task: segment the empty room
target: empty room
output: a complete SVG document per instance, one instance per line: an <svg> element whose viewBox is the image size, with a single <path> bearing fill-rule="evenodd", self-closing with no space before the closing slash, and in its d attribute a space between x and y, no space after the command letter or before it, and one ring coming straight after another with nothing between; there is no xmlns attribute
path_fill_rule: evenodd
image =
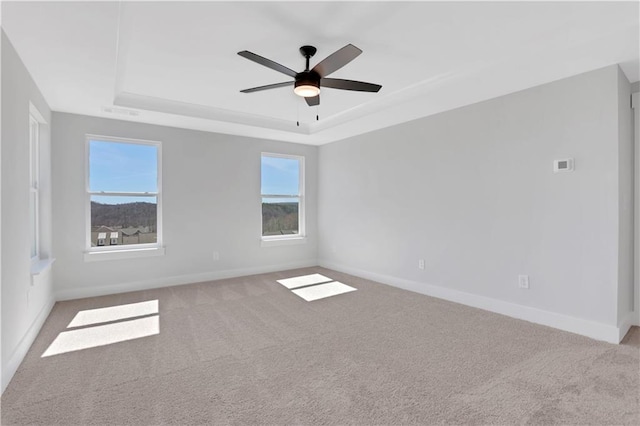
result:
<svg viewBox="0 0 640 426"><path fill-rule="evenodd" d="M640 2L327 1L323 2L1 1L0 277L1 281L1 424L6 425L178 425L225 424L312 425L551 424L640 425Z"/></svg>

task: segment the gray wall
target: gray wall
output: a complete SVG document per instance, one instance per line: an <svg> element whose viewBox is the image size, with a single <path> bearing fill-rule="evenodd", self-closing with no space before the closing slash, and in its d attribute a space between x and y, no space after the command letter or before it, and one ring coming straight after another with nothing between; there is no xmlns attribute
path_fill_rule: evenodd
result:
<svg viewBox="0 0 640 426"><path fill-rule="evenodd" d="M319 227L321 231L319 250L320 264L357 272L369 272L410 282L410 288L419 292L427 284L610 325L618 323L619 158L618 153L618 66L612 66L509 95L320 147ZM577 169L572 173L552 173L553 160L574 156ZM530 275L530 290L517 288L518 274ZM418 259L425 259L425 270L418 270Z"/></svg>
<svg viewBox="0 0 640 426"><path fill-rule="evenodd" d="M54 248L58 257L53 271L56 291L60 298L69 298L196 281L232 275L240 275L317 264L317 147L254 139L61 113L53 113ZM162 141L163 236L166 252L165 256L91 262L84 262L85 237L85 137L87 133L108 136ZM306 170L307 228L308 240L306 244L271 247L261 247L260 155L262 151L305 156ZM213 251L219 251L220 261L213 261Z"/></svg>
<svg viewBox="0 0 640 426"><path fill-rule="evenodd" d="M1 156L2 166L1 189L2 205L1 217L2 239L1 279L2 327L1 347L2 367L2 391L6 387L40 328L53 303L52 283L50 269L31 280L29 201L29 102L33 104L43 116L47 123L51 122L50 109L3 31L1 35L2 51L2 105ZM41 211L41 250L44 256L50 255L51 234L50 141L50 125L41 125L40 143Z"/></svg>
<svg viewBox="0 0 640 426"><path fill-rule="evenodd" d="M635 300L636 324L640 324L640 82L632 83L632 89L634 101L634 130L635 178L634 182L635 186L635 219L634 223L635 229L635 243L634 247L635 271L635 284L634 288Z"/></svg>
<svg viewBox="0 0 640 426"><path fill-rule="evenodd" d="M619 270L618 275L619 279L618 296L618 323L628 319L634 309L634 211L634 147L633 110L631 106L631 85L622 71L618 67L618 134L619 146L618 150L619 164L619 251Z"/></svg>

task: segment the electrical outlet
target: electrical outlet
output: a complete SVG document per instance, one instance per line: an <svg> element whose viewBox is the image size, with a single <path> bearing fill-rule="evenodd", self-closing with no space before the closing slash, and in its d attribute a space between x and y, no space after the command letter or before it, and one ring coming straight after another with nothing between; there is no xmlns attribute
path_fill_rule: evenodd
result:
<svg viewBox="0 0 640 426"><path fill-rule="evenodd" d="M519 288L525 289L529 289L529 276L527 275L519 275L518 278L518 284Z"/></svg>
<svg viewBox="0 0 640 426"><path fill-rule="evenodd" d="M213 254L213 260L215 261L219 261L220 259L219 253L218 251L214 251Z"/></svg>
<svg viewBox="0 0 640 426"><path fill-rule="evenodd" d="M425 260L423 259L419 259L418 262L418 269L423 270L425 269Z"/></svg>

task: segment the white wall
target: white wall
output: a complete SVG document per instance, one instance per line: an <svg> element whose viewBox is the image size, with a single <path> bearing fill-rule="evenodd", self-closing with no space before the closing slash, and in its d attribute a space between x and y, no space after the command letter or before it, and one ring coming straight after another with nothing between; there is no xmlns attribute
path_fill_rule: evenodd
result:
<svg viewBox="0 0 640 426"><path fill-rule="evenodd" d="M168 285L317 264L317 147L239 137L61 113L55 112L53 117L54 247L57 259L54 269L54 282L59 299L73 298ZM86 133L110 136L162 141L163 237L167 252L164 256L121 260L85 262L83 256L85 244L85 138ZM260 161L262 151L306 156L307 229L308 239L307 244L272 247L261 247ZM220 261L213 261L213 251L219 251Z"/></svg>
<svg viewBox="0 0 640 426"><path fill-rule="evenodd" d="M634 270L635 284L634 288L635 300L636 325L640 325L640 82L636 82L631 85L631 89L633 98L634 118L634 137L635 141L634 145L635 163L635 209L634 213L635 219L634 223L635 229L635 239L634 252L635 266Z"/></svg>
<svg viewBox="0 0 640 426"><path fill-rule="evenodd" d="M2 240L2 199L1 195L2 181L2 142L3 138L1 133L2 121L2 88L3 84L1 83L2 79L2 67L1 65L3 61L2 56L3 47L2 40L5 36L3 32L0 31L0 333L2 326L2 272L1 274L2 266L2 246L1 242ZM2 377L5 370L4 365L2 362L2 339L0 334L0 394L4 392L5 386L5 381ZM0 21L1 23L2 9L0 5ZM7 377L7 383L9 380Z"/></svg>
<svg viewBox="0 0 640 426"><path fill-rule="evenodd" d="M319 227L321 231L319 254L321 264L421 292L454 300L611 341L616 341L618 320L619 167L618 150L618 66L612 66L491 100L320 147ZM574 156L577 169L572 173L552 173L553 160ZM518 274L529 274L531 287L527 291L517 287ZM425 259L425 270L418 270L418 259Z"/></svg>
<svg viewBox="0 0 640 426"><path fill-rule="evenodd" d="M2 40L5 36L3 32L0 31L0 333L2 326L2 272L1 274L2 266L2 243L1 245L2 237L2 199L1 195L2 181L2 142L3 138L1 133L2 121L2 88L3 84L1 83L2 79L2 67L1 65L3 61L2 56L3 47ZM6 381L1 377L5 375L1 372L5 371L4 365L2 362L2 339L0 334L0 394L4 391L5 387L4 382ZM1 23L2 9L0 5L0 21Z"/></svg>
<svg viewBox="0 0 640 426"><path fill-rule="evenodd" d="M2 142L1 153L2 169L2 210L1 214L2 240L1 278L2 324L2 391L6 387L23 358L53 305L51 270L35 277L32 286L30 251L29 220L29 102L33 104L49 124L51 119L50 109L3 31L2 33L2 128L1 132ZM51 255L50 243L51 217L51 187L46 185L50 180L50 125L41 125L40 143L41 209L40 227L43 232L41 244L42 252L46 255Z"/></svg>
<svg viewBox="0 0 640 426"><path fill-rule="evenodd" d="M619 166L619 261L618 318L618 323L622 328L626 328L625 333L629 326L636 321L633 317L634 305L634 170L634 147L633 110L631 106L631 85L622 71L618 68L618 136L619 146L618 150Z"/></svg>

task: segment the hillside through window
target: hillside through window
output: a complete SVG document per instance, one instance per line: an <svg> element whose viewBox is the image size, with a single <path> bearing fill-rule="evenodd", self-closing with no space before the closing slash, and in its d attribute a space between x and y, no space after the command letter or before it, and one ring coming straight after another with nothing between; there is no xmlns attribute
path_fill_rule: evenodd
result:
<svg viewBox="0 0 640 426"><path fill-rule="evenodd" d="M94 137L89 137L88 142L89 160L88 197L90 216L88 244L90 250L111 250L128 248L157 247L160 242L160 177L159 172L160 144L156 142L136 141Z"/></svg>
<svg viewBox="0 0 640 426"><path fill-rule="evenodd" d="M304 202L303 198L304 186L304 157L262 153L261 166L262 227L262 239L280 239L294 237L304 236Z"/></svg>

